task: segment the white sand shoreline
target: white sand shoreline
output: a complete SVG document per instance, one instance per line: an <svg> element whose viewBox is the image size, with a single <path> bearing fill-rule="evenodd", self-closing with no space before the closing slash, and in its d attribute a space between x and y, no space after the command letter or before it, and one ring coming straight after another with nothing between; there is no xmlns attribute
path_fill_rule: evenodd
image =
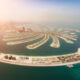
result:
<svg viewBox="0 0 80 80"><path fill-rule="evenodd" d="M22 56L21 55L19 56L19 55L14 55L14 54L4 54L4 53L0 53L0 62L2 62L2 63L13 64L13 65L20 65L20 66L42 66L43 67L45 66L45 67L48 67L48 66L65 66L65 65L70 65L70 64L77 64L77 63L80 63L80 58L79 58L80 57L80 49L78 49L78 52L72 54L62 55L61 56L47 56L47 57L45 56L45 57L43 56L41 57L41 56L38 56L36 57L36 56ZM59 58L63 59L63 56L64 58L68 57L68 59L70 58L71 59L71 57L73 58L70 62L66 62L67 59L65 59L65 62L63 62L62 60L59 60ZM79 58L78 60L76 60L77 58ZM5 57L7 57L6 59ZM15 58L14 60L13 58ZM75 59L75 60L74 59Z"/></svg>

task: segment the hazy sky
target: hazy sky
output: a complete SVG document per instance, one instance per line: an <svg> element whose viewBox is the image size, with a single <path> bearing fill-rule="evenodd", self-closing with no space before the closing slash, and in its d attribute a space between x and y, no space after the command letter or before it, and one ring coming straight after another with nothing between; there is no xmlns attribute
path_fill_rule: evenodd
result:
<svg viewBox="0 0 80 80"><path fill-rule="evenodd" d="M57 22L72 23L80 23L80 0L0 0L0 21L23 21L30 22L28 21L33 22L52 22L57 23Z"/></svg>

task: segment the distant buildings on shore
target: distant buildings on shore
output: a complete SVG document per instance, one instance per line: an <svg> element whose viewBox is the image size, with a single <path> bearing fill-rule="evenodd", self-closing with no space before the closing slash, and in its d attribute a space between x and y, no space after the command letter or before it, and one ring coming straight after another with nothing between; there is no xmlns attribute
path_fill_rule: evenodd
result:
<svg viewBox="0 0 80 80"><path fill-rule="evenodd" d="M18 29L18 30L20 33L25 32L32 32L34 31L30 28L25 29L25 27L22 27L22 29Z"/></svg>

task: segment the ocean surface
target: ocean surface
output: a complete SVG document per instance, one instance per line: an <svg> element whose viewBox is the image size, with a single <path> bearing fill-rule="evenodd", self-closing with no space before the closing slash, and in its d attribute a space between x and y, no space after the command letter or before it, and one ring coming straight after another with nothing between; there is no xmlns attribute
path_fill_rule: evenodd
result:
<svg viewBox="0 0 80 80"><path fill-rule="evenodd" d="M70 68L66 66L54 67L31 67L27 66L29 67L19 66L9 64L1 63L0 64L0 80L80 80L80 64L75 64L73 68ZM18 45L11 48L8 48L10 47L5 46L5 41L3 44L2 40L2 36L1 35L3 34L0 34L0 52L3 52L10 51L10 49L14 50L13 51L13 53L21 55L34 55L32 56L37 55L37 56L42 55L42 56L49 55L56 55L67 54L72 52L76 52L79 47L80 47L80 42L79 44L80 40L80 38L79 36L77 41L75 41L75 43L71 45L70 43L70 45L66 43L62 40L60 39L61 46L60 49L52 49L54 50L49 49L49 45L47 44L49 44L53 41L51 39L44 45L38 49L39 50L33 52L32 50L32 53L30 51L24 52L27 50L25 48L23 51L23 49L25 45L26 44L20 45L22 46ZM56 53L51 52L53 51ZM80 34L77 35L80 36ZM22 52L21 52L21 48L22 50ZM48 45L47 47L45 46ZM19 49L20 51L18 51ZM23 52L25 53L21 53ZM29 52L31 53L27 53ZM63 44L65 45L62 45Z"/></svg>
<svg viewBox="0 0 80 80"><path fill-rule="evenodd" d="M17 66L8 64L0 63L0 80L80 80L80 64L73 65L75 66L73 68L69 68L65 66L59 67L29 67Z"/></svg>

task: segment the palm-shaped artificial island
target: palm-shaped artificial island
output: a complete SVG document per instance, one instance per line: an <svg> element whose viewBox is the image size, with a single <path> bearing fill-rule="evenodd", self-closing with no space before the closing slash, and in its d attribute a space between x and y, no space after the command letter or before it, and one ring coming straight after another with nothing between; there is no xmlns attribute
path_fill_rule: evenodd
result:
<svg viewBox="0 0 80 80"><path fill-rule="evenodd" d="M52 48L56 49L62 47L60 46L61 42L60 44L60 39L64 40L66 42L64 43L70 44L74 44L75 42L75 40L76 42L78 38L77 34L78 32L79 34L80 30L73 28L60 28L62 27L57 28L53 27L55 28L45 27L40 27L38 31L36 28L31 29L33 28L30 28L22 27L22 25L20 25L21 27L22 28L18 27L12 28L6 31L6 34L4 35L2 40L7 44L5 45L11 46L23 44L28 43L30 43L25 45L26 49L30 50L32 49L33 51L46 44L50 39L51 37L52 41L50 44L47 45L51 48ZM0 56L0 62L2 62L16 65L29 66L60 66L67 65L71 66L71 64L75 64L80 63L80 50L79 48L77 52L65 55L51 56L29 56L17 55L13 53L14 54L1 53Z"/></svg>
<svg viewBox="0 0 80 80"><path fill-rule="evenodd" d="M35 49L43 45L48 41L50 37L53 39L52 44L51 42L50 47L57 48L59 48L60 47L60 43L59 38L63 39L65 42L69 44L73 44L75 39L76 41L77 39L77 34L76 36L75 32L80 32L77 30L73 30L76 31L72 33L72 30L71 32L72 28L71 30L64 30L66 29L58 28L55 32L55 29L53 32L49 30L47 31L45 26L45 30L43 31L34 31L30 28L29 28L26 30L25 30L24 26L23 28L19 30L15 30L14 32L9 32L5 35L3 39L6 43L8 45L16 45L26 43L30 42L29 43L36 40L37 41L31 44L27 45L26 44L26 48L31 49Z"/></svg>

